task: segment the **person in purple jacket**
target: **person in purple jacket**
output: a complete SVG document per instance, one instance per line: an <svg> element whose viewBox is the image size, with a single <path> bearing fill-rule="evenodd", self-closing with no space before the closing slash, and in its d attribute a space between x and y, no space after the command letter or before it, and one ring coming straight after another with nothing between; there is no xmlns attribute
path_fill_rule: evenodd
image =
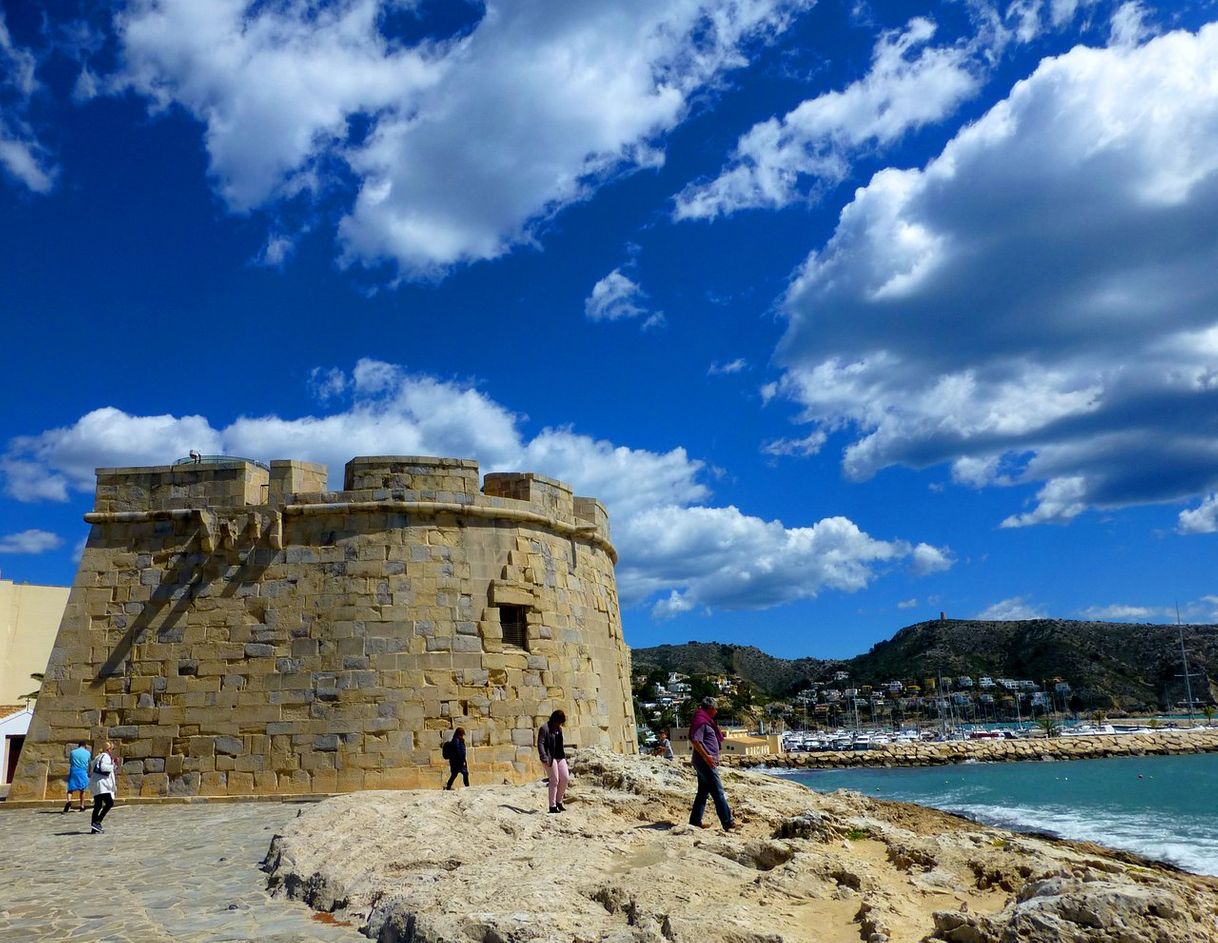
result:
<svg viewBox="0 0 1218 943"><path fill-rule="evenodd" d="M715 720L717 712L717 703L713 697L705 697L694 715L690 728L689 737L692 749L692 762L698 781L698 787L690 815L690 825L703 828L710 827L702 822L703 814L708 796L713 800L718 817L725 831L732 831L735 827L731 811L725 795L718 771L721 744L725 737Z"/></svg>

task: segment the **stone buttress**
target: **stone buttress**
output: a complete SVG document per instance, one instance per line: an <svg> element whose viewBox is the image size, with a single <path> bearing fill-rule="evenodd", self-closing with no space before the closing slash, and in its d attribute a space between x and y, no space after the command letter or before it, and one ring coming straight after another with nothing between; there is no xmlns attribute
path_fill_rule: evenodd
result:
<svg viewBox="0 0 1218 943"><path fill-rule="evenodd" d="M535 728L557 707L568 714L567 743L633 752L637 740L630 691L629 652L623 641L607 515L597 500L574 496L567 485L535 474L488 474L480 490L478 465L465 459L363 456L348 463L342 492L327 492L324 466L279 460L266 467L243 459L161 467L100 469L90 531L11 790L12 801L63 797L69 747L113 739L122 758L119 797L325 794L363 789L437 786L445 777L441 737L456 726L465 727L473 782L525 781L541 776L533 744Z"/></svg>

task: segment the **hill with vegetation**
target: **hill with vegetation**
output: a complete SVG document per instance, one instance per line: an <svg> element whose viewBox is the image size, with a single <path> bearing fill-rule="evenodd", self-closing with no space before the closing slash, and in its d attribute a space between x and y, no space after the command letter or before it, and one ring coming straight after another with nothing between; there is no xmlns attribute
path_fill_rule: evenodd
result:
<svg viewBox="0 0 1218 943"><path fill-rule="evenodd" d="M864 654L845 660L779 659L754 647L694 642L633 650L635 669L677 671L688 674L736 674L770 697L786 697L814 682L831 682L836 671L848 672L850 685L882 685L893 680L922 683L927 679L965 675L1029 679L1041 683L1058 679L1068 683L1077 700L1087 708L1157 710L1185 700L1179 626L1042 619L1003 622L947 619L924 622L905 627ZM1182 630L1189 661L1194 699L1199 704L1218 700L1218 686L1211 679L1218 667L1218 625L1184 625Z"/></svg>
<svg viewBox="0 0 1218 943"><path fill-rule="evenodd" d="M636 674L654 671L677 672L688 675L734 675L744 679L766 694L780 696L803 688L813 681L821 679L828 665L838 663L812 658L790 660L774 657L755 647L718 643L691 642L683 644L632 649L632 664Z"/></svg>

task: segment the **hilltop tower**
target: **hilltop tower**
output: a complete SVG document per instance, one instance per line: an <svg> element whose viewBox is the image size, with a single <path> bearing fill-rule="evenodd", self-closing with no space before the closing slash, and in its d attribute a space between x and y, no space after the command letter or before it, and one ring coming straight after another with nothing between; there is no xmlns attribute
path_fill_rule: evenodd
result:
<svg viewBox="0 0 1218 943"><path fill-rule="evenodd" d="M539 776L533 732L555 707L566 711L568 743L634 752L636 740L628 650L623 641L607 513L596 499L573 496L569 485L534 474L487 474L481 486L476 461L424 457L357 457L347 464L343 491L328 493L324 466L295 461L256 462L232 459L160 467L99 469L91 532L67 604L10 794L13 800L63 797L67 745L113 739L121 751L120 796L316 795L374 788L410 788L441 784L443 735L457 725L466 728L474 781L522 781Z"/></svg>

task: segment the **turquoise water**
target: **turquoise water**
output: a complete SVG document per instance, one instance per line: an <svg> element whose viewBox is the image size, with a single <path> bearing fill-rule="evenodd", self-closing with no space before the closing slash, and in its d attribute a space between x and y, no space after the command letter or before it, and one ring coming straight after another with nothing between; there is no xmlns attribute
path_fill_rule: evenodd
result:
<svg viewBox="0 0 1218 943"><path fill-rule="evenodd" d="M1199 873L1218 875L1218 753L1188 756L958 765L949 767L807 771L785 774L819 792L846 788L879 798L913 802L959 813L981 822L1013 830L1040 831L1128 850Z"/></svg>

